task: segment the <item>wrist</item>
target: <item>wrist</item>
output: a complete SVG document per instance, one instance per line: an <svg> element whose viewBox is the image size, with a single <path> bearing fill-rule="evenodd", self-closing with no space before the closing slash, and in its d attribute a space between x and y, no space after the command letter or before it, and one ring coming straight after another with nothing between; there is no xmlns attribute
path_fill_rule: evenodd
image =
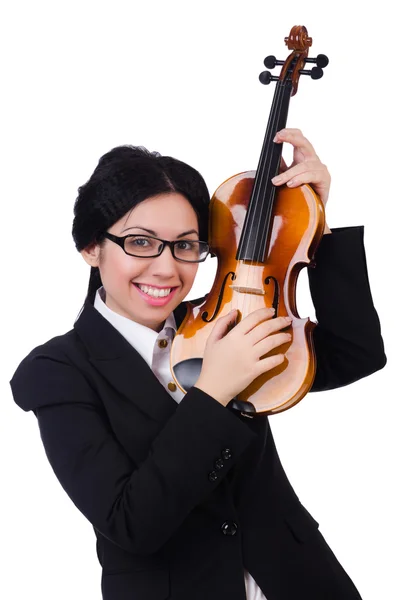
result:
<svg viewBox="0 0 397 600"><path fill-rule="evenodd" d="M213 398L219 403L226 407L232 398L228 397L216 390L213 386L209 385L205 382L199 378L194 386Z"/></svg>

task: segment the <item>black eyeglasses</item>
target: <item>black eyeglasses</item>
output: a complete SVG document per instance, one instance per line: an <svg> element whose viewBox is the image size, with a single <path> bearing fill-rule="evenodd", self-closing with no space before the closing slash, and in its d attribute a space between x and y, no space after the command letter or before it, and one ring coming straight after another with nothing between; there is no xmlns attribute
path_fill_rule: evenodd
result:
<svg viewBox="0 0 397 600"><path fill-rule="evenodd" d="M167 241L156 237L138 234L131 234L121 237L105 232L104 237L118 244L124 251L128 255L141 258L150 258L159 256L167 245L170 247L173 257L179 261L196 263L205 261L208 255L216 256L210 252L209 244L203 241L187 240Z"/></svg>

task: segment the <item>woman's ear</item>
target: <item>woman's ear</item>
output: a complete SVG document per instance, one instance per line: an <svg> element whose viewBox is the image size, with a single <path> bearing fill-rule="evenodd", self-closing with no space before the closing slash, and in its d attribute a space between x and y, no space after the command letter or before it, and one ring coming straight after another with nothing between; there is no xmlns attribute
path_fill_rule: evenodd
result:
<svg viewBox="0 0 397 600"><path fill-rule="evenodd" d="M83 257L86 262L92 267L99 267L100 251L100 246L94 243L84 248L80 253Z"/></svg>

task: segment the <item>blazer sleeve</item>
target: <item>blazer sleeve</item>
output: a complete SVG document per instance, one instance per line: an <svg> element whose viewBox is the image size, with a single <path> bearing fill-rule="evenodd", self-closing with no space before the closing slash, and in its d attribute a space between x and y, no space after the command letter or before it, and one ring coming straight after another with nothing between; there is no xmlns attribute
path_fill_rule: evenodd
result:
<svg viewBox="0 0 397 600"><path fill-rule="evenodd" d="M97 530L113 543L130 552L145 555L155 553L165 544L196 505L205 500L221 482L247 446L258 436L228 409L198 388L192 387L183 398L176 411L154 440L146 460L137 467L113 434L102 404L97 394L80 372L59 352L45 352L35 349L21 362L10 382L15 402L26 411L32 410L37 417L41 437L47 457L58 480L75 505Z"/></svg>
<svg viewBox="0 0 397 600"><path fill-rule="evenodd" d="M313 332L313 340L317 363L316 375L311 391L322 391L344 386L371 374L385 366L386 360L379 319L373 303L368 275L363 237L364 226L333 228L332 233L323 236L315 256L315 267L308 269L309 285L318 323Z"/></svg>

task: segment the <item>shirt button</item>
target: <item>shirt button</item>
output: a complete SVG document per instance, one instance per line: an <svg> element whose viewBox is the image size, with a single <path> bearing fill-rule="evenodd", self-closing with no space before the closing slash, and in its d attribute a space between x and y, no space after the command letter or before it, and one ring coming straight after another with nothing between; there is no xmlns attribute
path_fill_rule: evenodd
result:
<svg viewBox="0 0 397 600"><path fill-rule="evenodd" d="M222 524L221 529L223 534L226 535L235 535L238 527L236 523L231 521L226 521Z"/></svg>
<svg viewBox="0 0 397 600"><path fill-rule="evenodd" d="M168 389L173 392L175 392L177 388L176 384L173 382L169 382L168 385Z"/></svg>
<svg viewBox="0 0 397 600"><path fill-rule="evenodd" d="M232 456L231 450L229 448L225 448L227 449L222 450L221 455L223 459L227 460L231 458Z"/></svg>
<svg viewBox="0 0 397 600"><path fill-rule="evenodd" d="M166 339L162 339L158 341L158 346L161 348L166 348L168 344L168 341Z"/></svg>

